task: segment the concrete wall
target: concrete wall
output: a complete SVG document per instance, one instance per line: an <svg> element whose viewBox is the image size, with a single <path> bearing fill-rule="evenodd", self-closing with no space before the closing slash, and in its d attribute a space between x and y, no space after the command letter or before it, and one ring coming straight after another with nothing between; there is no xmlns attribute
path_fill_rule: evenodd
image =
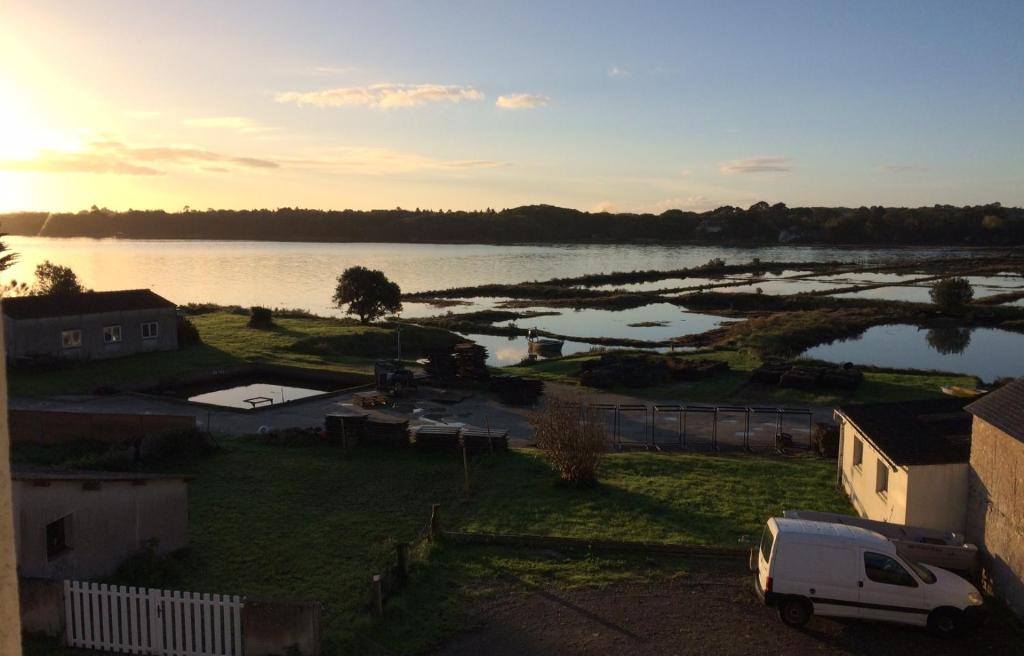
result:
<svg viewBox="0 0 1024 656"><path fill-rule="evenodd" d="M101 313L39 319L28 319L16 320L4 315L4 330L6 337L6 352L9 359L45 356L84 360L113 358L149 351L177 349L176 311L173 307L159 309ZM82 344L80 348L66 349L62 348L62 331L76 329L82 331ZM103 327L121 325L123 341L113 344L104 344ZM152 339L142 339L141 324L153 321L159 322L159 337Z"/></svg>
<svg viewBox="0 0 1024 656"><path fill-rule="evenodd" d="M20 607L22 631L27 634L43 634L56 637L63 635L65 609L63 601L63 582L43 579L20 579Z"/></svg>
<svg viewBox="0 0 1024 656"><path fill-rule="evenodd" d="M81 480L41 481L14 480L14 502L19 575L27 577L90 579L109 575L129 556L138 551L148 539L158 539L158 552L165 553L187 546L187 483L180 478L138 481L102 481L97 489L89 489ZM46 525L68 515L69 519L68 537L69 549L51 560L47 555Z"/></svg>
<svg viewBox="0 0 1024 656"><path fill-rule="evenodd" d="M1019 616L1024 617L1024 444L975 416L973 421L971 458L970 463L967 538L979 546L982 558L983 576L987 588L1004 601Z"/></svg>
<svg viewBox="0 0 1024 656"><path fill-rule="evenodd" d="M908 492L906 518L905 524L940 530L964 533L966 521L969 467L967 463L950 464L925 466L919 465L908 468Z"/></svg>
<svg viewBox="0 0 1024 656"><path fill-rule="evenodd" d="M7 383L6 368L2 353L3 335L0 333L0 654L16 656L21 653L21 638L19 612L18 585L16 570L16 559L15 536L12 507L12 481L10 477L9 449L9 437L7 425Z"/></svg>
<svg viewBox="0 0 1024 656"><path fill-rule="evenodd" d="M8 415L11 439L12 443L54 444L79 439L87 439L106 442L118 443L141 437L155 435L174 430L195 429L196 417L189 415L156 415L72 412L60 412L33 410L11 410Z"/></svg>
<svg viewBox="0 0 1024 656"><path fill-rule="evenodd" d="M297 649L299 653L308 656L320 655L322 634L321 621L322 608L318 602L284 602L247 598L242 611L242 622L246 656L275 656L285 654Z"/></svg>
<svg viewBox="0 0 1024 656"><path fill-rule="evenodd" d="M882 461L884 465L888 466L870 442L865 439L849 421L843 421L840 428L842 473L842 484L859 516L879 521L902 524L906 524L908 489L908 474L906 468L899 468L895 471L889 470L888 491L884 496L876 492L876 463ZM854 466L854 450L855 438L860 438L863 444L863 457L861 466Z"/></svg>

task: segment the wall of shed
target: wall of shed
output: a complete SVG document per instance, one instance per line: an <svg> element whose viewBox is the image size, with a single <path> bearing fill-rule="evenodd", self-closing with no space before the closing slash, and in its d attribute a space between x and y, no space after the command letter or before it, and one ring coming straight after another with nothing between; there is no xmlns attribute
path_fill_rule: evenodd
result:
<svg viewBox="0 0 1024 656"><path fill-rule="evenodd" d="M979 546L983 568L983 577L987 588L1006 603L1019 616L1024 618L1024 443L1006 434L976 416L973 421L971 457L970 461L967 530L968 539Z"/></svg>
<svg viewBox="0 0 1024 656"><path fill-rule="evenodd" d="M13 485L10 477L9 448L9 438L7 426L7 379L5 362L2 356L4 350L0 346L0 654L19 654L21 650L21 639L18 582L16 574L16 548L12 501ZM4 342L0 333L0 345Z"/></svg>
<svg viewBox="0 0 1024 656"><path fill-rule="evenodd" d="M917 465L907 468L908 492L905 524L946 531L964 533L966 521L969 467L967 463L954 463L938 465Z"/></svg>
<svg viewBox="0 0 1024 656"><path fill-rule="evenodd" d="M136 438L157 435L167 432L193 429L197 426L195 417L190 415L168 415L72 412L59 412L43 410L10 410L8 415L11 443L54 444L83 439L115 443L125 442Z"/></svg>
<svg viewBox="0 0 1024 656"><path fill-rule="evenodd" d="M908 488L907 470L903 468L889 471L888 492L883 496L876 492L876 462L884 460L871 443L865 439L849 421L842 421L840 431L842 455L842 485L849 497L853 506L860 516L874 520L902 524L906 523ZM854 448L855 438L860 438L863 443L863 458L861 466L854 466Z"/></svg>
<svg viewBox="0 0 1024 656"><path fill-rule="evenodd" d="M3 315L7 358L14 359L44 356L86 360L114 358L149 351L172 350L177 349L176 311L172 308L89 314L50 318L16 320ZM82 331L82 344L80 348L62 349L62 331L76 329ZM115 344L105 344L103 338L103 327L121 325L123 341ZM152 339L142 339L141 324L154 321L159 322L159 337Z"/></svg>
<svg viewBox="0 0 1024 656"><path fill-rule="evenodd" d="M19 575L26 577L90 579L109 575L129 556L136 552L150 539L158 539L158 552L167 553L187 546L187 483L181 479L158 479L136 484L130 481L102 481L98 489L90 490L79 480L48 481L46 485L26 480L14 480L14 506ZM47 557L46 524L70 515L69 550L51 560Z"/></svg>

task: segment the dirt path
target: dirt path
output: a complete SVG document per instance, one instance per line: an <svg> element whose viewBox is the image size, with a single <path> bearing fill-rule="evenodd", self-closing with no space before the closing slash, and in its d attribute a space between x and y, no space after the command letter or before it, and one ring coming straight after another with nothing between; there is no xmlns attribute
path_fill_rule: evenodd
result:
<svg viewBox="0 0 1024 656"><path fill-rule="evenodd" d="M1001 613L968 638L945 642L920 629L880 623L835 621L817 617L803 630L790 629L780 622L773 610L760 605L744 575L708 573L668 582L622 585L599 589L560 591L509 582L509 593L477 607L470 616L476 628L442 646L435 654L446 656L523 656L547 654L581 655L758 654L852 654L856 655L941 656L949 654L1024 654L1024 635L1014 621Z"/></svg>

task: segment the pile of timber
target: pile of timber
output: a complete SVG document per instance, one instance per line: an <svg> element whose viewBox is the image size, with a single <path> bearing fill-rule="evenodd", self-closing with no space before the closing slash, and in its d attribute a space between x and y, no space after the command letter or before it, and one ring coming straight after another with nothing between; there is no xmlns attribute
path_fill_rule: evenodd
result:
<svg viewBox="0 0 1024 656"><path fill-rule="evenodd" d="M498 396L502 403L509 405L532 405L543 393L545 384L541 380L510 375L500 375L490 378L490 390Z"/></svg>
<svg viewBox="0 0 1024 656"><path fill-rule="evenodd" d="M487 351L483 346L470 342L457 344L454 348L454 356L457 375L462 378L469 380L487 380L489 375L486 365Z"/></svg>
<svg viewBox="0 0 1024 656"><path fill-rule="evenodd" d="M766 362L752 373L751 381L764 384L803 389L830 388L853 389L860 385L864 377L863 372L850 365L795 364L775 360Z"/></svg>
<svg viewBox="0 0 1024 656"><path fill-rule="evenodd" d="M430 350L427 354L427 361L424 367L425 372L432 378L439 381L449 381L454 379L458 373L455 358L451 348L445 347Z"/></svg>
<svg viewBox="0 0 1024 656"><path fill-rule="evenodd" d="M462 443L469 455L505 452L508 450L508 430L491 430L466 426L460 432Z"/></svg>
<svg viewBox="0 0 1024 656"><path fill-rule="evenodd" d="M365 430L361 443L372 445L390 447L404 447L409 445L409 439L408 420L393 417L381 416L370 416L365 423Z"/></svg>
<svg viewBox="0 0 1024 656"><path fill-rule="evenodd" d="M456 452L460 447L460 430L457 426L439 425L423 425L410 430L415 447L419 450L438 452Z"/></svg>
<svg viewBox="0 0 1024 656"><path fill-rule="evenodd" d="M326 415L324 425L328 443L346 447L355 446L361 441L365 433L368 418L368 414L354 412L352 413L336 413Z"/></svg>

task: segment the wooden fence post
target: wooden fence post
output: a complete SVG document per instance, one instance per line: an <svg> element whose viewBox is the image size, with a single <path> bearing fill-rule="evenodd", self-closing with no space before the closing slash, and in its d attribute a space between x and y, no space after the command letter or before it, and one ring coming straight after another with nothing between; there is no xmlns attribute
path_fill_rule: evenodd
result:
<svg viewBox="0 0 1024 656"><path fill-rule="evenodd" d="M431 541L433 542L437 541L440 536L441 531L440 504L432 504L431 510L429 536Z"/></svg>
<svg viewBox="0 0 1024 656"><path fill-rule="evenodd" d="M382 579L380 574L373 576L372 581L373 611L376 616L379 617L383 615L383 598Z"/></svg>
<svg viewBox="0 0 1024 656"><path fill-rule="evenodd" d="M397 555L397 566L398 576L401 583L404 584L408 581L409 573L409 543L399 543L396 545Z"/></svg>
<svg viewBox="0 0 1024 656"><path fill-rule="evenodd" d="M464 470L464 491L468 496L470 489L470 481L468 465L468 461L467 448L463 444L462 451Z"/></svg>

